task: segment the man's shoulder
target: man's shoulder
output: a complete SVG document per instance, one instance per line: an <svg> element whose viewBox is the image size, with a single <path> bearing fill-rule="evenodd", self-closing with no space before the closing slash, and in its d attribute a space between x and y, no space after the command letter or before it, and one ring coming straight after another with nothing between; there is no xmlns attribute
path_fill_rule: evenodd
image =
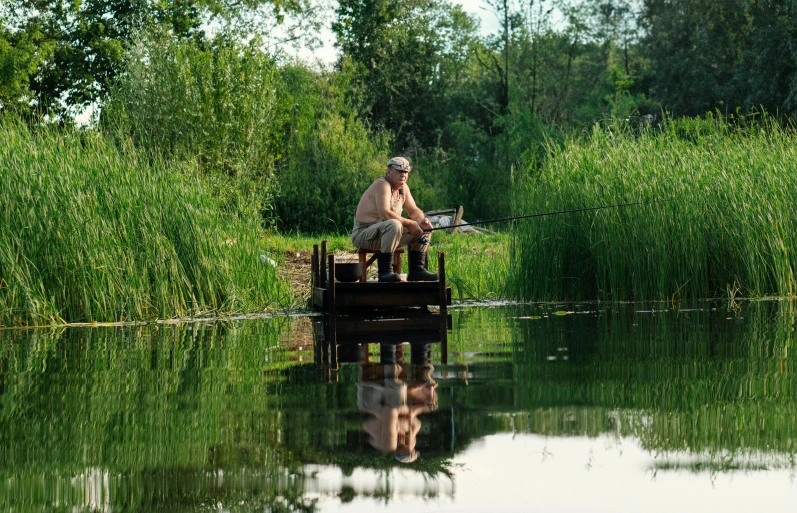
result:
<svg viewBox="0 0 797 513"><path fill-rule="evenodd" d="M369 188L369 189L373 190L382 191L390 191L390 184L384 179L380 177L373 182Z"/></svg>

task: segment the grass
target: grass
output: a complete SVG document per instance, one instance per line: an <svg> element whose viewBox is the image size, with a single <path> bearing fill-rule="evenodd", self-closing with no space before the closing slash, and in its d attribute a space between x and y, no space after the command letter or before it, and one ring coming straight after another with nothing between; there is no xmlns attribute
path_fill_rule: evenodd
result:
<svg viewBox="0 0 797 513"><path fill-rule="evenodd" d="M97 132L80 132L51 129L32 130L14 120L0 120L3 144L0 151L0 202L5 208L0 223L0 324L11 325L134 320L257 311L284 301L290 296L272 268L259 260L264 247L257 225L219 215L217 205L197 180L189 178L188 172L145 155L126 144L118 146Z"/></svg>
<svg viewBox="0 0 797 513"><path fill-rule="evenodd" d="M516 224L517 243L514 247L510 291L519 298L539 300L597 299L604 300L671 300L714 297L792 296L797 292L795 247L797 190L797 135L767 119L726 121L709 117L701 120L671 120L637 135L621 125L595 130L586 137L569 140L563 147L553 149L544 167L520 192L516 201L520 212L529 213L651 200L645 205L533 219Z"/></svg>

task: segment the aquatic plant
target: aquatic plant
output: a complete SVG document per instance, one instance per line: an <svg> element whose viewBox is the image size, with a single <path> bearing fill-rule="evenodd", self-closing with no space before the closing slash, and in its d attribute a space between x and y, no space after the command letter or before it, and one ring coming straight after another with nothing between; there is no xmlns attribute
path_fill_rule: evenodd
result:
<svg viewBox="0 0 797 513"><path fill-rule="evenodd" d="M118 146L99 133L42 128L35 131L12 119L0 120L0 169L0 203L4 209L0 221L0 324L48 324L69 321L110 321L151 319L224 312L261 310L278 300L285 292L270 266L263 264L258 257L262 251L257 222L225 217L197 179L188 178L193 174L136 150L126 142Z"/></svg>
<svg viewBox="0 0 797 513"><path fill-rule="evenodd" d="M517 193L517 210L526 213L641 201L649 202L643 205L533 219L517 222L510 289L519 297L530 299L583 299L624 300L791 295L797 293L795 243L797 231L797 164L794 132L767 118L727 120L710 116L704 119L667 120L660 126L635 133L622 123L594 129L590 134L553 148L543 168Z"/></svg>

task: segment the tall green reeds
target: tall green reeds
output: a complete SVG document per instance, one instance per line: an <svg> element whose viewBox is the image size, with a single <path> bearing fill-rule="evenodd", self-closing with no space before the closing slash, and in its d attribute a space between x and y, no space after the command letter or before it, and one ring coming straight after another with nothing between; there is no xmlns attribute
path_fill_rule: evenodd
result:
<svg viewBox="0 0 797 513"><path fill-rule="evenodd" d="M147 157L127 144L119 146L97 132L82 133L51 128L34 131L8 118L0 120L0 204L4 210L0 220L0 324L40 324L67 321L110 321L173 317L223 311L258 311L276 300L281 290L272 268L259 260L257 223L232 220L219 214L217 206L201 184L186 173L155 158Z"/></svg>
<svg viewBox="0 0 797 513"><path fill-rule="evenodd" d="M659 127L636 133L620 125L594 129L587 137L571 140L554 150L540 173L518 192L517 205L523 214L649 200L643 205L518 221L513 258L515 263L511 288L517 296L530 299L590 299L623 300L699 298L717 296L791 296L797 293L795 243L797 232L797 168L795 149L797 136L768 119L732 123L711 117L700 120L668 120Z"/></svg>

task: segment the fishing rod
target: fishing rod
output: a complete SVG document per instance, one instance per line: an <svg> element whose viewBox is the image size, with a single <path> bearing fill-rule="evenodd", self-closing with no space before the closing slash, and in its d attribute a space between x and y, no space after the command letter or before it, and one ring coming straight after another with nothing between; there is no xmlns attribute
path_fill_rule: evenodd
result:
<svg viewBox="0 0 797 513"><path fill-rule="evenodd" d="M472 222L428 229L424 230L425 234L433 231L445 229L450 229L458 227L479 225L514 220L541 217L560 214L581 212L588 211L594 211L603 209L616 208L645 204L664 202L670 200L656 200L655 198L652 200L617 204L583 208L554 211L525 215L507 217L482 221ZM419 242L423 243L423 241L419 239Z"/></svg>

